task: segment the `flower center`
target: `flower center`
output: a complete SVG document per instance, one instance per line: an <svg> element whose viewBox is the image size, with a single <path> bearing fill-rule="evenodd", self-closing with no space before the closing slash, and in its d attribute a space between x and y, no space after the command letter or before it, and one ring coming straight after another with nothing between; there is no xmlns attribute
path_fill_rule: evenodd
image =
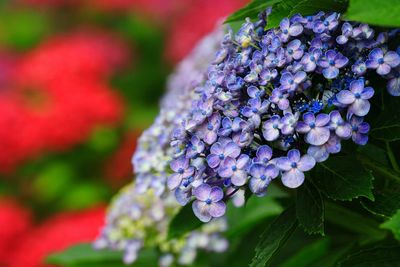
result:
<svg viewBox="0 0 400 267"><path fill-rule="evenodd" d="M324 21L324 26L327 26L325 27L329 26L329 22L328 21Z"/></svg>
<svg viewBox="0 0 400 267"><path fill-rule="evenodd" d="M332 66L335 65L335 61L333 60L329 60L329 64Z"/></svg>
<svg viewBox="0 0 400 267"><path fill-rule="evenodd" d="M223 160L224 158L224 154L220 154L219 157L220 160Z"/></svg>
<svg viewBox="0 0 400 267"><path fill-rule="evenodd" d="M263 182L264 181L267 179L266 175L261 175L260 178Z"/></svg>
<svg viewBox="0 0 400 267"><path fill-rule="evenodd" d="M232 166L232 171L236 171L237 170L237 166L233 165L235 166Z"/></svg>
<svg viewBox="0 0 400 267"><path fill-rule="evenodd" d="M213 130L213 125L212 124L208 124L207 127L208 130L211 131Z"/></svg>
<svg viewBox="0 0 400 267"><path fill-rule="evenodd" d="M297 163L296 162L292 162L291 165L292 168L297 168Z"/></svg>
<svg viewBox="0 0 400 267"><path fill-rule="evenodd" d="M384 62L384 60L385 59L382 58L378 59L378 63L381 64L385 63Z"/></svg>
<svg viewBox="0 0 400 267"><path fill-rule="evenodd" d="M314 122L312 122L309 124L310 128L314 129L316 126Z"/></svg>
<svg viewBox="0 0 400 267"><path fill-rule="evenodd" d="M208 205L212 204L212 200L209 198L204 202Z"/></svg>
<svg viewBox="0 0 400 267"><path fill-rule="evenodd" d="M360 93L357 93L354 95L356 99L360 99L361 96Z"/></svg>
<svg viewBox="0 0 400 267"><path fill-rule="evenodd" d="M183 168L179 168L178 171L178 173L183 174L184 173L184 169Z"/></svg>
<svg viewBox="0 0 400 267"><path fill-rule="evenodd" d="M284 34L288 34L288 30L286 29L284 30L283 31Z"/></svg>

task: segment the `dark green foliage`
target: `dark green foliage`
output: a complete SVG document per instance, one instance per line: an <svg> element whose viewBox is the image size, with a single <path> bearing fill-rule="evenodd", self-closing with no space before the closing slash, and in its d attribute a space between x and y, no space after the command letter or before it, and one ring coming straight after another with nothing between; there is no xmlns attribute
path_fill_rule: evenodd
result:
<svg viewBox="0 0 400 267"><path fill-rule="evenodd" d="M275 220L267 227L261 236L258 244L256 248L256 252L254 257L250 265L252 267L259 267L266 266L272 259L279 249L281 248L297 226L297 221L295 208L292 206L286 210Z"/></svg>
<svg viewBox="0 0 400 267"><path fill-rule="evenodd" d="M301 227L307 232L311 234L317 233L323 235L324 235L324 203L320 193L311 182L307 182L302 186L300 187L297 193L296 206L296 210L297 218Z"/></svg>
<svg viewBox="0 0 400 267"><path fill-rule="evenodd" d="M350 200L362 196L366 197L372 201L374 198L372 192L372 185L373 177L371 172L367 171L359 161L353 156L349 155L344 157L338 156L333 156L325 162L317 164L314 172L313 170L312 179L313 183L327 196L336 200Z"/></svg>

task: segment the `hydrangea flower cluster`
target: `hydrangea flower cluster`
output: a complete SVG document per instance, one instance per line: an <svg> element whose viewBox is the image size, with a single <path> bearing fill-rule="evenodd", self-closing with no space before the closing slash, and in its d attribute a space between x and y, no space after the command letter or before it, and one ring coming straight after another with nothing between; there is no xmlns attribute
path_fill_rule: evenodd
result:
<svg viewBox="0 0 400 267"><path fill-rule="evenodd" d="M136 180L125 188L114 200L107 215L107 222L100 235L94 244L97 249L106 248L124 251L124 262L128 264L133 262L137 259L139 251L145 247L158 247L162 254L159 260L159 266L164 267L170 266L175 263L182 265L191 265L195 259L198 249L217 252L223 252L228 246L227 240L220 235L226 228L226 222L224 218L206 225L179 238L168 239L168 226L175 214L179 211L180 207L171 191L165 189L169 170L168 162L172 160L175 151L169 145L173 130L188 113L191 103L196 95L192 91L193 86L198 86L206 79L205 75L208 63L212 59L217 48L224 35L223 28L219 28L204 39L184 61L180 63L175 74L171 76L168 82L168 91L161 103L161 110L159 115L152 126L141 135L132 162L135 168Z"/></svg>
<svg viewBox="0 0 400 267"><path fill-rule="evenodd" d="M279 177L287 188L298 188L305 180L305 172L309 171L319 162L325 161L330 155L341 151L341 141L351 139L358 145L365 145L368 140L369 124L363 120L370 110L370 99L375 94L365 74L387 79L387 90L392 96L400 95L400 57L398 52L389 50L389 42L400 30L376 33L374 29L365 24L343 21L338 13L321 13L305 17L298 15L283 19L277 28L265 30L270 9L260 14L259 21L253 23L248 19L235 35L231 31L226 35L209 69L208 78L203 84L194 89L198 96L193 102L190 114L175 130L171 145L175 150L175 159L169 164L173 173L168 179L169 189L175 192L177 200L183 205L194 199L192 205L194 213L201 221L208 222L213 218L223 216L226 208L225 201L234 196L237 191L247 188L257 196L265 195L270 182Z"/></svg>
<svg viewBox="0 0 400 267"><path fill-rule="evenodd" d="M106 226L104 227L100 236L94 243L94 247L98 249L108 248L116 250L125 250L123 261L127 264L135 262L141 249L145 247L152 247L157 246L160 250L162 255L159 259L159 266L169 266L175 262L177 262L182 265L190 265L194 261L198 249L203 249L209 251L223 252L227 247L228 243L219 233L226 229L226 221L222 218L193 231L182 237L172 239L168 239L168 227L170 222L174 215L178 212L179 208L172 194L157 196L155 189L150 189L143 193L137 193L137 186L135 182L125 187L112 203L107 216Z"/></svg>

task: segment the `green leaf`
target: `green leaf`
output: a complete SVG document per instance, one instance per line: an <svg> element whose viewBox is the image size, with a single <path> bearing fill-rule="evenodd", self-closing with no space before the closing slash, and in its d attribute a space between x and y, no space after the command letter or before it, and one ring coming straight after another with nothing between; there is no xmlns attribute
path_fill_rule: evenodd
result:
<svg viewBox="0 0 400 267"><path fill-rule="evenodd" d="M390 219L382 224L381 223L381 228L387 229L391 231L396 239L399 240L400 240L400 208L395 215Z"/></svg>
<svg viewBox="0 0 400 267"><path fill-rule="evenodd" d="M372 201L367 199L361 199L361 204L370 212L376 215L385 217L389 217L393 216L400 207L400 183L390 179L386 179L386 177L380 177L380 174L376 168L373 171L374 176L378 178L374 182L374 188L373 193L376 200ZM380 168L384 170L384 166Z"/></svg>
<svg viewBox="0 0 400 267"><path fill-rule="evenodd" d="M397 15L400 13L400 0L367 0L350 0L349 7L345 15L347 19L382 26L387 26L396 27L400 26L400 16Z"/></svg>
<svg viewBox="0 0 400 267"><path fill-rule="evenodd" d="M345 259L339 262L339 267L379 267L386 266L384 267L396 266L400 266L400 246L381 246L383 247L378 247L362 250L349 256Z"/></svg>
<svg viewBox="0 0 400 267"><path fill-rule="evenodd" d="M116 251L103 250L99 251L93 249L92 245L89 243L84 243L75 245L61 252L52 254L47 258L47 262L53 264L70 265L79 262L99 262L107 260L118 260L122 259L122 252Z"/></svg>
<svg viewBox="0 0 400 267"><path fill-rule="evenodd" d="M59 196L66 192L64 190L71 188L75 174L72 167L66 163L57 161L48 165L42 170L38 174L33 181L32 186L34 192L40 202L47 202L56 200Z"/></svg>
<svg viewBox="0 0 400 267"><path fill-rule="evenodd" d="M369 199L373 200L374 198L372 191L373 186L372 185L373 177L370 171L365 170L362 164L353 156L349 155L350 156L336 157L331 157L328 161L317 164L317 165L312 174L312 180L319 190L329 197L336 200L351 200L358 197L363 196Z"/></svg>
<svg viewBox="0 0 400 267"><path fill-rule="evenodd" d="M249 199L245 206L238 208L230 204L227 209L227 213L226 216L228 221L229 229L226 234L228 237L241 235L245 233L249 230L255 225L261 222L266 218L278 215L284 210L280 204L270 197L256 197L254 196L249 198Z"/></svg>
<svg viewBox="0 0 400 267"><path fill-rule="evenodd" d="M329 249L330 240L327 238L319 240L318 240L304 247L304 248L297 252L283 263L278 266L282 267L307 267L315 261L327 253Z"/></svg>
<svg viewBox="0 0 400 267"><path fill-rule="evenodd" d="M360 242L365 243L373 242L384 239L387 233L379 228L379 223L371 218L364 216L357 212L355 212L340 205L335 204L330 202L325 202L325 219L327 223L333 224L338 226L349 231L357 234L361 237Z"/></svg>
<svg viewBox="0 0 400 267"><path fill-rule="evenodd" d="M269 7L271 7L275 4L280 2L284 0L253 0L253 1L241 9L240 9L232 14L226 19L225 23L229 23L237 21L242 21L248 18L254 19L257 18L258 14L264 10Z"/></svg>
<svg viewBox="0 0 400 267"><path fill-rule="evenodd" d="M291 12L289 16L292 16L298 13L299 13L304 16L308 15L312 15L320 11L338 12L340 13L344 12L347 8L347 1L345 0L301 0L294 8Z"/></svg>
<svg viewBox="0 0 400 267"><path fill-rule="evenodd" d="M320 11L330 11L343 12L346 8L346 1L330 0L287 0L278 3L273 6L272 12L268 19L267 29L278 27L280 22L283 18L290 17L298 13L304 16L312 15Z"/></svg>
<svg viewBox="0 0 400 267"><path fill-rule="evenodd" d="M262 267L266 265L273 257L276 253L283 245L289 237L293 232L297 226L296 212L294 206L292 206L287 209L277 218L268 226L261 236L260 241L256 247L256 253L249 267Z"/></svg>
<svg viewBox="0 0 400 267"><path fill-rule="evenodd" d="M372 125L370 135L372 138L387 141L395 141L400 140L400 113L398 112L398 108L400 104L400 99L396 97L390 96L387 92L383 92L382 112L378 112L379 116L377 117L376 122ZM381 1L384 2L386 5L386 1ZM399 0L399 4L400 4L400 0Z"/></svg>
<svg viewBox="0 0 400 267"><path fill-rule="evenodd" d="M2 29L0 33L0 42L11 46L18 49L26 49L31 47L39 42L49 32L52 25L49 21L48 16L43 12L32 12L32 10L12 9L8 8L4 8L0 10L1 21L0 22L0 28Z"/></svg>
<svg viewBox="0 0 400 267"><path fill-rule="evenodd" d="M310 182L306 182L301 186L297 192L296 209L296 213L299 223L306 232L312 234L316 233L324 235L324 204L321 195L317 189Z"/></svg>
<svg viewBox="0 0 400 267"><path fill-rule="evenodd" d="M288 1L283 1L274 5L271 13L268 17L267 24L266 28L268 29L276 27L278 27L282 19L288 17L291 12L299 2L298 0L286 0Z"/></svg>
<svg viewBox="0 0 400 267"><path fill-rule="evenodd" d="M385 166L389 166L389 163L388 156L385 150L380 147L377 146L370 143L365 145L357 147L358 152L362 154L364 156L377 163Z"/></svg>
<svg viewBox="0 0 400 267"><path fill-rule="evenodd" d="M373 128L371 132L371 137L377 139L387 141L396 141L400 140L400 124L391 124L393 125L388 125L377 128Z"/></svg>
<svg viewBox="0 0 400 267"><path fill-rule="evenodd" d="M180 209L179 211L170 222L168 232L168 239L172 239L178 237L180 237L188 232L198 228L202 226L204 223L202 222L194 215L191 204L188 204Z"/></svg>
<svg viewBox="0 0 400 267"><path fill-rule="evenodd" d="M94 250L91 244L87 243L83 243L81 244L75 245L61 252L55 253L48 256L46 260L48 263L62 266L67 267L100 267L105 266L121 267L126 266L122 261L123 253L119 251L103 250ZM151 250L140 250L139 257L135 263L135 264L129 266L157 266L157 256L155 251Z"/></svg>
<svg viewBox="0 0 400 267"><path fill-rule="evenodd" d="M86 208L92 206L97 203L102 202L106 197L108 192L106 187L104 185L97 183L87 181L89 182L85 182L79 183L72 187L66 192L63 193L61 198L57 204L61 209L67 209L71 210L80 209Z"/></svg>
<svg viewBox="0 0 400 267"><path fill-rule="evenodd" d="M329 253L326 254L322 257L316 261L306 267L318 267L322 266L327 267L337 267L337 262L341 259L342 259L344 255L348 254L348 253L352 248L354 245L350 243L351 244L344 244L339 246L335 249L329 248Z"/></svg>

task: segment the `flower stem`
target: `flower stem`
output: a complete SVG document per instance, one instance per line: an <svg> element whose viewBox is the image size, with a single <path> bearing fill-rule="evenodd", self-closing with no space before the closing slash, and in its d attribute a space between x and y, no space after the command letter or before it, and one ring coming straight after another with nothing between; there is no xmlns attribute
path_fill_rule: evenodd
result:
<svg viewBox="0 0 400 267"><path fill-rule="evenodd" d="M392 150L389 142L387 141L384 143L386 144L386 148L389 159L391 164L393 168L396 172L400 172L400 168L398 164L397 163L395 156Z"/></svg>

